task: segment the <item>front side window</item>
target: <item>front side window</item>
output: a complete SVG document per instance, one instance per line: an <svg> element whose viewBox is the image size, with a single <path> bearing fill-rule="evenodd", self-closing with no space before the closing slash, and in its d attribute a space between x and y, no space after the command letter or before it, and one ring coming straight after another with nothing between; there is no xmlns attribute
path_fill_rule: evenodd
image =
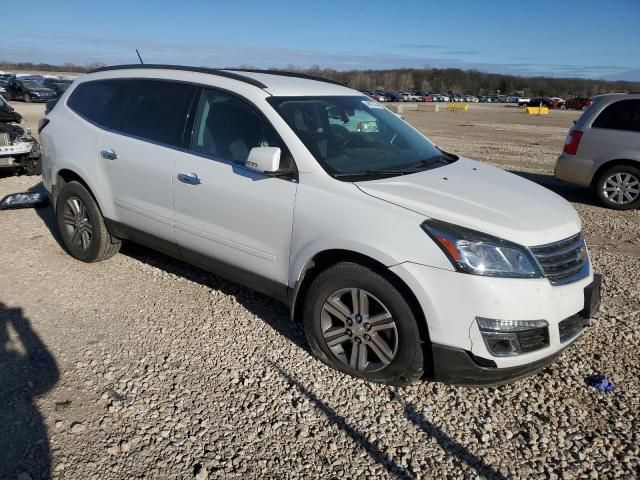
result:
<svg viewBox="0 0 640 480"><path fill-rule="evenodd" d="M109 129L118 129L126 101L136 81L131 79L112 79L108 80L91 81L79 84L73 91L67 102L67 106L79 115L96 124Z"/></svg>
<svg viewBox="0 0 640 480"><path fill-rule="evenodd" d="M192 133L190 149L196 152L219 159L233 162L239 164L244 164L251 149L260 146L283 147L273 129L250 105L236 97L219 91L204 89L200 98Z"/></svg>
<svg viewBox="0 0 640 480"><path fill-rule="evenodd" d="M153 80L139 80L130 96L126 106L121 131L128 134L148 140L172 146L179 146L182 142L182 137L191 101L197 87L182 83Z"/></svg>
<svg viewBox="0 0 640 480"><path fill-rule="evenodd" d="M364 96L324 96L320 97L272 97L267 100L284 119L327 172L337 178L346 178L352 176L390 176L410 173L451 163L456 157L444 153L385 107Z"/></svg>
<svg viewBox="0 0 640 480"><path fill-rule="evenodd" d="M592 125L593 128L601 128L619 130L636 131L640 132L640 100L622 100L611 104L602 111Z"/></svg>

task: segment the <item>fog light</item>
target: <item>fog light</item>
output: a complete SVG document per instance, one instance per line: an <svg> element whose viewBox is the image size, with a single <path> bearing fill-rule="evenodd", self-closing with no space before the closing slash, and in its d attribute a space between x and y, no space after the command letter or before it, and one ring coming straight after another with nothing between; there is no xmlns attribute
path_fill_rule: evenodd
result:
<svg viewBox="0 0 640 480"><path fill-rule="evenodd" d="M497 320L478 317L476 319L486 346L490 353L495 356L512 356L540 349L549 345L548 334L548 323L544 320L526 320L522 321L506 320Z"/></svg>

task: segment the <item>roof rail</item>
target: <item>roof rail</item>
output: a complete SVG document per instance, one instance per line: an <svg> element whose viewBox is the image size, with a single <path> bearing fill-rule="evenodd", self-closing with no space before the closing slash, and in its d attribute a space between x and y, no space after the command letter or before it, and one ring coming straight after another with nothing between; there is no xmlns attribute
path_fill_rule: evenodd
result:
<svg viewBox="0 0 640 480"><path fill-rule="evenodd" d="M209 74L224 77L240 81L264 89L268 86L257 80L247 76L236 74L230 71L200 67L195 67L175 65L151 64L127 64L125 65L117 65L101 67L91 71L89 73L117 70L140 69L164 69L185 71Z"/></svg>
<svg viewBox="0 0 640 480"><path fill-rule="evenodd" d="M226 71L239 72L255 73L266 74L289 77L305 79L334 84L346 87L349 87L342 82L335 80L329 79L322 77L311 75L303 73L277 70L250 69L234 68L230 69L225 69Z"/></svg>

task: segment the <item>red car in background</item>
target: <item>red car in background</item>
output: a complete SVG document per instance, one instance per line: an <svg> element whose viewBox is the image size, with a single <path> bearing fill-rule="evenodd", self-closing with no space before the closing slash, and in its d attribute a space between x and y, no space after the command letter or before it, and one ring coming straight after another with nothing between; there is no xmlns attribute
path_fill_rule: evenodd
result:
<svg viewBox="0 0 640 480"><path fill-rule="evenodd" d="M586 98L576 97L565 102L565 109L586 110L593 102L591 97Z"/></svg>

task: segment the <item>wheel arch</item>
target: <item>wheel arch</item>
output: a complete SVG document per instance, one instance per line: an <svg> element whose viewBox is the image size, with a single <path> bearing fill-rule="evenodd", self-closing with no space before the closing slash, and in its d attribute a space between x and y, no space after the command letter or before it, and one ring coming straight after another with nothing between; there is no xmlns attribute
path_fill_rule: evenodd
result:
<svg viewBox="0 0 640 480"><path fill-rule="evenodd" d="M83 185L89 192L94 199L98 203L94 190L84 178L74 170L67 168L62 168L56 172L55 178L55 182L53 186L53 202L55 207L58 195L66 183L76 181Z"/></svg>
<svg viewBox="0 0 640 480"><path fill-rule="evenodd" d="M381 262L369 256L353 251L342 249L330 249L319 252L306 262L292 292L290 302L290 309L291 321L300 322L300 316L303 309L303 303L311 283L321 272L338 263L348 262L355 263L368 268L380 275L392 284L402 295L409 305L416 318L420 334L425 350L425 359L431 359L431 349L426 316L417 298L407 284L397 275ZM427 360L424 371L429 375L431 362Z"/></svg>
<svg viewBox="0 0 640 480"><path fill-rule="evenodd" d="M595 187L598 180L603 173L607 170L613 167L620 165L630 165L636 168L640 168L640 160L627 158L628 159L616 159L610 160L604 163L597 168L592 177L591 182L591 186Z"/></svg>

